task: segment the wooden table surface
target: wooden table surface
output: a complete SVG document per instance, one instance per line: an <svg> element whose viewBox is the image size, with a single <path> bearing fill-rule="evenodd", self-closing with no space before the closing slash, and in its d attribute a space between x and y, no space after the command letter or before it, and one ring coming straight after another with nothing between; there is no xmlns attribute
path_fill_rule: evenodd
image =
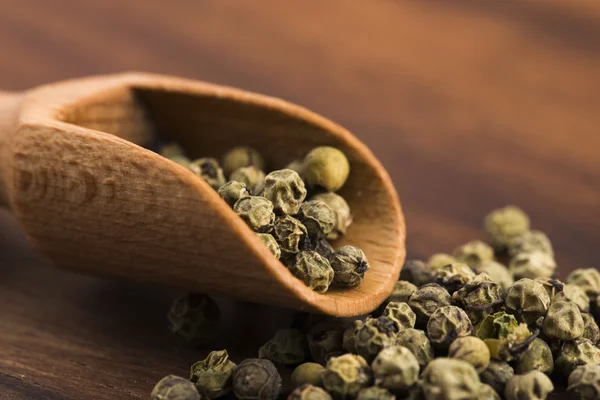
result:
<svg viewBox="0 0 600 400"><path fill-rule="evenodd" d="M560 278L576 267L600 266L600 2L482 2L475 0L456 2L349 1L253 2L187 1L20 1L0 0L0 88L17 90L71 77L128 70L160 72L217 82L282 97L310 108L348 127L379 156L396 184L407 218L409 258L424 258L436 251L449 251L469 239L482 238L481 219L489 209L513 202L531 214L534 227L546 231L555 244ZM167 373L186 374L189 365L205 354L205 350L191 350L166 331L165 314L175 294L169 289L67 273L56 269L32 251L8 213L0 211L0 399L147 399L154 382ZM220 299L226 315L213 348L226 346L236 359L255 354L257 348L290 319L290 312Z"/></svg>

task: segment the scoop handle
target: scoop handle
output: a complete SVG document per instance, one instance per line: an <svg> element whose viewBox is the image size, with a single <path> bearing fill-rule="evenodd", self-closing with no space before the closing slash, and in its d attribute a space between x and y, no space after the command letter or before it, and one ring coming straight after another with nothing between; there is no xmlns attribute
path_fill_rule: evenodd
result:
<svg viewBox="0 0 600 400"><path fill-rule="evenodd" d="M13 157L12 150L12 142L17 129L20 104L24 97L23 93L0 91L0 206L5 207L10 207L10 203L9 182L11 182L13 169L12 164Z"/></svg>

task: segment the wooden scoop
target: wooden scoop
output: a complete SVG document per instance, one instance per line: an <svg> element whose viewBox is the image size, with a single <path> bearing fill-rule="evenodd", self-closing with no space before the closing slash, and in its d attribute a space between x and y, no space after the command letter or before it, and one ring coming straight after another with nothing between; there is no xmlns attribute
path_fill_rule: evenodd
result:
<svg viewBox="0 0 600 400"><path fill-rule="evenodd" d="M370 151L347 130L303 108L275 98L202 82L150 74L127 73L74 80L44 86L19 94L0 93L0 201L11 210L34 247L61 267L91 274L117 276L168 285L205 293L229 296L249 301L339 316L353 316L368 313L378 306L390 293L405 257L405 224L397 194L387 173ZM347 235L333 245L353 244L363 249L372 265L363 283L355 288L317 294L294 277L262 244L256 236L207 183L188 170L148 149L156 135L178 141L193 157L212 156L217 158L234 145L248 145L259 149L273 169L283 168L290 161L302 157L314 146L333 145L344 151L351 163L351 177L339 193L349 201L355 219Z"/></svg>

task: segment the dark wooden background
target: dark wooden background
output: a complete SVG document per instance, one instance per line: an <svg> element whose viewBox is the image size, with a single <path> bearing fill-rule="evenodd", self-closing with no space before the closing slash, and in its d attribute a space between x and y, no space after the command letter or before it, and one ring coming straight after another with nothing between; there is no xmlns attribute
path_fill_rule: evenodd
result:
<svg viewBox="0 0 600 400"><path fill-rule="evenodd" d="M489 209L513 202L531 214L534 226L547 232L555 244L561 277L577 266L600 266L600 2L519 2L375 1L231 2L213 1L4 1L0 1L0 88L18 90L65 78L128 70L168 73L241 87L295 101L344 125L367 143L388 169L400 195L408 222L408 257L426 257L435 251L447 251L472 238L482 237L481 219ZM8 213L0 212L0 399L147 399L154 382L167 373L186 374L189 365L206 352L187 348L167 333L164 316L174 295L169 289L71 274L57 270L31 251ZM225 314L221 335L213 347L226 346L237 360L250 354L290 317L289 312L222 300Z"/></svg>

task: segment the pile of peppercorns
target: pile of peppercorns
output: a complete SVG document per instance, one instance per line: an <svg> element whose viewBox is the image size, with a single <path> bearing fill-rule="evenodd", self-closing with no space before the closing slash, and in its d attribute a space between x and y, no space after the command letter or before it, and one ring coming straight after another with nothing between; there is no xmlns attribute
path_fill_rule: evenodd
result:
<svg viewBox="0 0 600 400"><path fill-rule="evenodd" d="M269 251L287 267L293 275L316 292L325 293L332 284L342 288L356 286L361 283L369 266L366 256L360 248L347 245L334 250L329 242L344 235L352 221L352 215L346 200L335 192L345 184L350 172L350 164L342 151L328 146L317 147L308 153L303 160L295 160L284 169L273 171L265 175L266 163L258 151L249 147L236 147L224 154L220 164L215 158L202 158L192 161L184 155L181 147L176 144L168 144L159 149L160 154L188 168L215 189L223 200L235 211L256 234ZM309 201L305 201L310 191Z"/></svg>
<svg viewBox="0 0 600 400"><path fill-rule="evenodd" d="M426 262L414 260L407 261L390 297L370 316L353 320L298 313L292 328L278 330L274 337L259 349L258 358L245 360L237 366L229 360L226 351L215 351L191 368L191 380L170 376L158 383L153 392L153 400L216 398L232 389L237 398L273 400L282 394L280 374L275 366L296 366L291 378L293 389L288 399L326 399L390 400L394 399L455 400L522 399L543 400L554 390L554 383L566 384L572 398L584 400L600 399L600 330L594 317L600 317L600 273L594 268L573 270L564 283L553 277L556 267L551 243L543 232L530 230L529 219L521 209L510 206L491 212L485 219L485 226L493 246L476 240L459 247L451 254L435 254ZM207 306L186 315L179 313L175 319L206 319ZM494 258L502 254L511 257L507 267Z"/></svg>

